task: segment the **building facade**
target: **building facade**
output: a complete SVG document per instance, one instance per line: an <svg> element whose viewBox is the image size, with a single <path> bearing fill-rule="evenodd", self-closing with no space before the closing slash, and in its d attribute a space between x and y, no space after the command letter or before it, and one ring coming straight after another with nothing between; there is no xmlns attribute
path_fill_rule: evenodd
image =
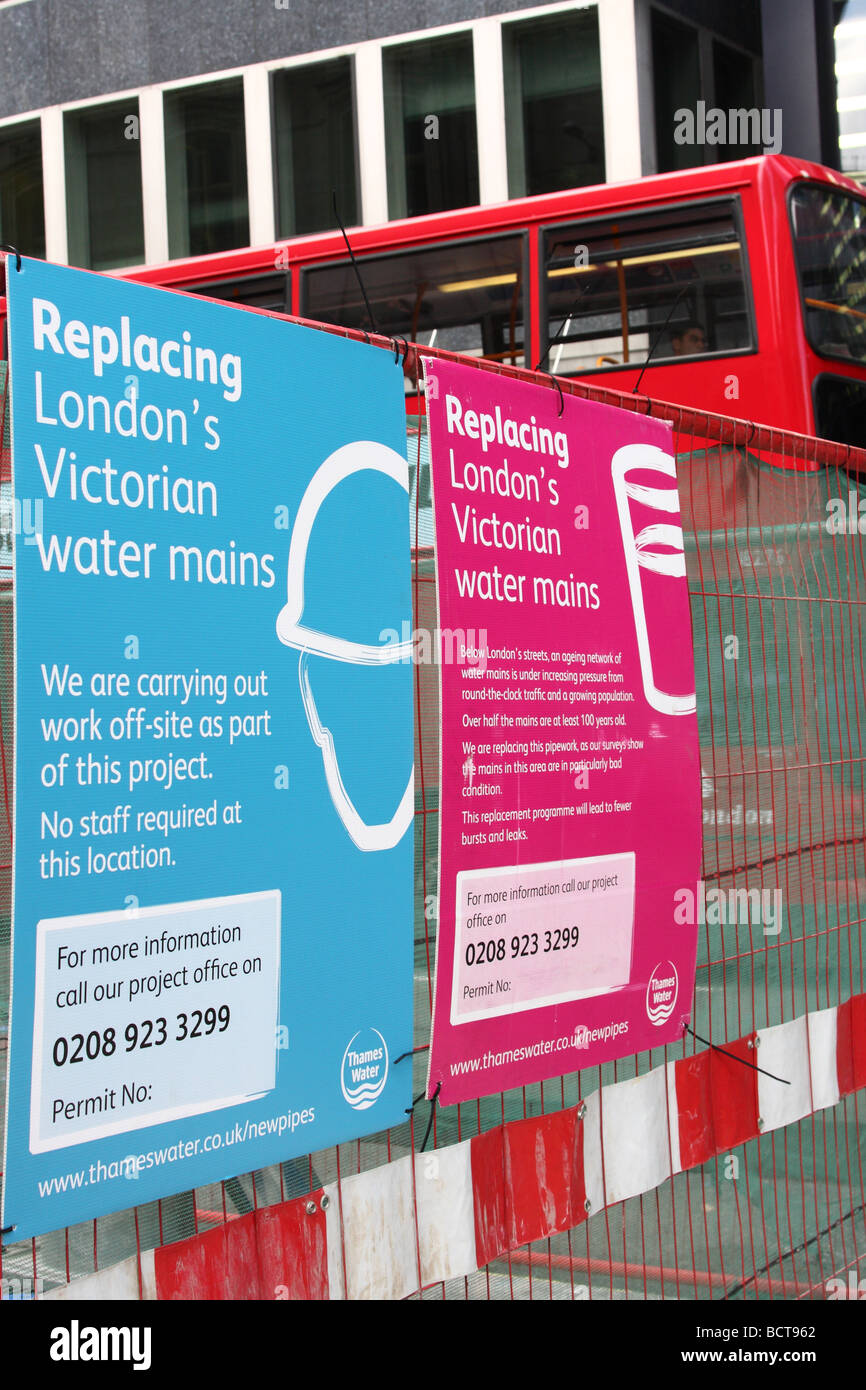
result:
<svg viewBox="0 0 866 1390"><path fill-rule="evenodd" d="M433 0L420 11L403 0L319 3L305 0L0 0L0 240L35 255L105 271L269 242L337 225L372 225L415 215L740 157L770 148L839 165L832 41L840 6L826 0L571 0L539 5L526 0ZM706 112L715 109L755 112L734 141L707 139ZM679 118L684 109L705 121L690 137Z"/></svg>
<svg viewBox="0 0 866 1390"><path fill-rule="evenodd" d="M835 33L835 49L841 160L840 167L850 176L860 181L866 181L866 0L848 0Z"/></svg>

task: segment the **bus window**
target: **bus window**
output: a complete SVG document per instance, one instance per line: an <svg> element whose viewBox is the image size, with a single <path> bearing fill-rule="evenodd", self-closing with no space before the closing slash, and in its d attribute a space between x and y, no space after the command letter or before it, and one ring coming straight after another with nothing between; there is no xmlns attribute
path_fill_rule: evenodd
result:
<svg viewBox="0 0 866 1390"><path fill-rule="evenodd" d="M814 185L800 185L792 191L790 203L795 255L799 270L807 338L816 352L825 356L866 361L866 205L852 194Z"/></svg>
<svg viewBox="0 0 866 1390"><path fill-rule="evenodd" d="M644 363L651 351L652 362L752 350L754 345L741 239L735 207L731 202L715 201L550 228L545 232L542 246L550 371L564 375L582 374L606 366Z"/></svg>
<svg viewBox="0 0 866 1390"><path fill-rule="evenodd" d="M361 330L376 329L381 334L516 365L524 365L524 240L522 234L499 238L445 243L394 255L357 257L358 266L376 323L371 324L354 269L348 259L301 271L301 312L306 318Z"/></svg>
<svg viewBox="0 0 866 1390"><path fill-rule="evenodd" d="M814 386L815 432L818 437L861 448L866 447L866 383L852 378L822 373L816 379Z"/></svg>
<svg viewBox="0 0 866 1390"><path fill-rule="evenodd" d="M204 284L178 286L187 292L225 302L289 314L291 310L289 279L288 273L276 273L208 283Z"/></svg>

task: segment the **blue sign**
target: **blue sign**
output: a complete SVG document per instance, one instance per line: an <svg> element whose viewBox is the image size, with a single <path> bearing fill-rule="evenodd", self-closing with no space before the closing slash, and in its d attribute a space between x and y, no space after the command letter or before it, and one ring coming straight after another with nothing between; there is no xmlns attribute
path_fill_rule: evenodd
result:
<svg viewBox="0 0 866 1390"><path fill-rule="evenodd" d="M412 1032L413 790L412 665L396 635L411 629L409 516L402 371L387 352L236 308L24 259L8 276L15 502L32 521L15 544L16 703L13 982L3 1223L13 1241L321 1149L399 1123L410 1101Z"/></svg>

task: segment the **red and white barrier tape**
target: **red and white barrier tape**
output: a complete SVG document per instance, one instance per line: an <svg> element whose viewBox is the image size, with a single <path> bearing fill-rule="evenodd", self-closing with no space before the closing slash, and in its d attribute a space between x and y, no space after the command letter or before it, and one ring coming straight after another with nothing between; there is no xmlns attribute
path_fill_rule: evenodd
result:
<svg viewBox="0 0 866 1390"><path fill-rule="evenodd" d="M467 1275L530 1242L572 1229L594 1212L659 1187L666 1179L754 1138L832 1106L866 1084L866 994L837 1007L824 1009L681 1059L588 1095L581 1106L509 1123L456 1145L401 1158L289 1202L261 1209L190 1238L95 1273L44 1296L57 1299L402 1299L425 1286Z"/></svg>

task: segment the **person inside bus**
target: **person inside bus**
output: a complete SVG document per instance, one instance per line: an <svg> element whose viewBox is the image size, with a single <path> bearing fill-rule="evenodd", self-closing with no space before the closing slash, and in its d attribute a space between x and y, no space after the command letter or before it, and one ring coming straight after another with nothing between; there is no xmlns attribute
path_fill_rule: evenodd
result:
<svg viewBox="0 0 866 1390"><path fill-rule="evenodd" d="M708 345L705 331L703 327L697 320L691 319L677 326L673 331L671 337L671 346L672 354L678 356L689 356L704 353L708 350Z"/></svg>

